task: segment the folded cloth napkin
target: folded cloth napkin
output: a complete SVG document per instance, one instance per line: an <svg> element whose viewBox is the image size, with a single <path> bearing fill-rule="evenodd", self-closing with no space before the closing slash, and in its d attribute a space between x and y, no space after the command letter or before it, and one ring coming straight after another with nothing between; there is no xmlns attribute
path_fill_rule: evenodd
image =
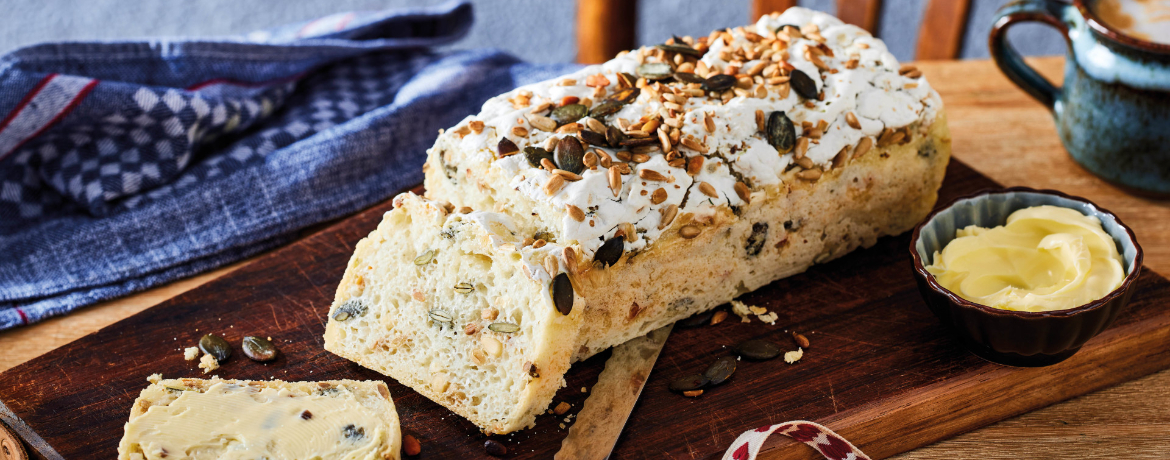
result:
<svg viewBox="0 0 1170 460"><path fill-rule="evenodd" d="M218 267L290 241L301 228L363 209L421 181L421 166L439 128L451 126L480 107L486 99L520 85L550 78L574 69L573 65L529 65L496 51L441 52L433 48L462 38L472 23L471 5L456 2L435 8L368 13L345 13L239 37L212 39L43 44L24 48L0 58L0 289L0 329L11 328Z"/></svg>

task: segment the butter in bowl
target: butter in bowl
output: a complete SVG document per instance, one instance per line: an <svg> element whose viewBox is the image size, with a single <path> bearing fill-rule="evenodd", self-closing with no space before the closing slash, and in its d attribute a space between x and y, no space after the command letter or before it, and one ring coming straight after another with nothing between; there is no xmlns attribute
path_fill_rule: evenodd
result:
<svg viewBox="0 0 1170 460"><path fill-rule="evenodd" d="M1128 303L1142 263L1142 252L1132 231L1113 214L1084 199L1057 192L1019 187L964 196L930 214L914 231L910 249L918 285L927 305L972 353L993 362L1022 367L1046 366L1065 360L1112 323Z"/></svg>

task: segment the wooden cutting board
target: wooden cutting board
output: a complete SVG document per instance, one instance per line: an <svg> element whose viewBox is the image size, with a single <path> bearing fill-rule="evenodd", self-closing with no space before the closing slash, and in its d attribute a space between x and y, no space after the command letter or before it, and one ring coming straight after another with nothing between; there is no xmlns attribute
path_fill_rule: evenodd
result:
<svg viewBox="0 0 1170 460"><path fill-rule="evenodd" d="M742 324L733 316L719 325L688 329L676 328L665 347L611 459L716 458L744 430L794 419L814 420L833 428L875 458L890 456L1012 416L1170 367L1170 281L1145 270L1130 307L1115 324L1067 362L1042 369L1015 369L992 364L967 353L927 310L916 289L908 254L909 236L880 239L877 245L765 287L740 299L779 313L777 325ZM226 378L303 380L378 379L383 377L324 351L321 342L328 306L355 243L373 228L390 205L387 201L216 280L0 374L0 402L66 459L113 458L133 400L153 372L168 377L200 377L203 373L182 359L182 348L194 345L202 334L214 331L237 345L236 353L216 374ZM484 437L473 425L396 382L388 380L405 431L421 440L424 458L483 458ZM749 338L766 338L794 348L786 330L802 331L812 343L799 363L790 366L779 359L760 363L742 361L731 381L693 400L669 392L666 385L675 378L702 371L731 346ZM581 408L609 353L574 365L556 399L573 405L565 416L541 415L534 429L495 438L507 445L511 458L551 458L567 431L558 425ZM998 185L961 163L952 160L939 201ZM237 346L244 335L271 336L283 353L274 363L262 364L244 359ZM816 458L809 448L780 438L767 446L760 458Z"/></svg>

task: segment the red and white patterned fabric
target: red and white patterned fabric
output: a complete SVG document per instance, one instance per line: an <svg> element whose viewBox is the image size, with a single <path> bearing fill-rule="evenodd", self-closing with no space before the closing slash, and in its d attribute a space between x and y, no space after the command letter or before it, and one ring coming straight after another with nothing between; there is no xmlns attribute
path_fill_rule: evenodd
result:
<svg viewBox="0 0 1170 460"><path fill-rule="evenodd" d="M790 421L783 423L762 427L742 433L731 445L724 455L722 460L755 460L762 446L771 434L778 432L795 440L806 444L818 451L821 455L830 460L870 460L870 458L846 440L829 429L819 424L808 421Z"/></svg>

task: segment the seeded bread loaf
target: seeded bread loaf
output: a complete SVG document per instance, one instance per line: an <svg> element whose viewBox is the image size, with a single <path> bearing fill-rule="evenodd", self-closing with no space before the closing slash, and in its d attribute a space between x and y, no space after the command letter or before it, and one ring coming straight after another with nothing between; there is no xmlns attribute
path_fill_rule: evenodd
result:
<svg viewBox="0 0 1170 460"><path fill-rule="evenodd" d="M571 347L570 362L581 359L785 277L912 228L933 207L950 154L950 141L940 97L914 67L900 66L881 41L824 13L794 7L781 15L764 16L755 26L715 32L706 38L674 38L666 44L625 53L608 62L556 79L524 87L489 100L480 113L441 133L425 164L427 197L448 205L446 211L469 208L507 220L522 253L536 241L558 246L557 267L565 272L578 297L579 330L556 337L557 347ZM459 400L487 397L473 392L435 399L490 432L502 433L525 427L552 399L524 405L529 415L487 421L472 415ZM411 260L419 249L407 236L381 234L383 251L402 253L384 259ZM351 285L359 274L351 263L334 302L333 311L354 297ZM387 278L364 278L365 284L394 293L406 288ZM538 318L555 310L553 301L543 298L528 305ZM341 350L341 342L327 342L325 348L357 361L380 359ZM390 308L409 316L439 304L419 298L420 306ZM410 351L432 357L445 353L445 345ZM423 371L417 368L381 370L391 375ZM521 414L517 405L496 412ZM426 382L403 382L418 389ZM394 348L368 354L394 354ZM330 320L327 332L341 326ZM445 362L450 368L466 362Z"/></svg>
<svg viewBox="0 0 1170 460"><path fill-rule="evenodd" d="M378 228L358 244L338 290L325 335L325 349L392 377L487 429L501 434L530 425L536 413L545 409L557 389L563 386L583 314L584 300L574 295L568 276L557 260L564 248L555 244L526 244L507 215L485 212L451 213L441 205L408 192L395 198L395 209L386 213Z"/></svg>
<svg viewBox="0 0 1170 460"><path fill-rule="evenodd" d="M135 401L118 450L120 460L179 458L195 460L229 458L304 458L361 460L400 459L401 436L398 416L385 383L378 381L359 381L345 380L313 382L252 381L188 378L162 380L153 375L150 384Z"/></svg>

